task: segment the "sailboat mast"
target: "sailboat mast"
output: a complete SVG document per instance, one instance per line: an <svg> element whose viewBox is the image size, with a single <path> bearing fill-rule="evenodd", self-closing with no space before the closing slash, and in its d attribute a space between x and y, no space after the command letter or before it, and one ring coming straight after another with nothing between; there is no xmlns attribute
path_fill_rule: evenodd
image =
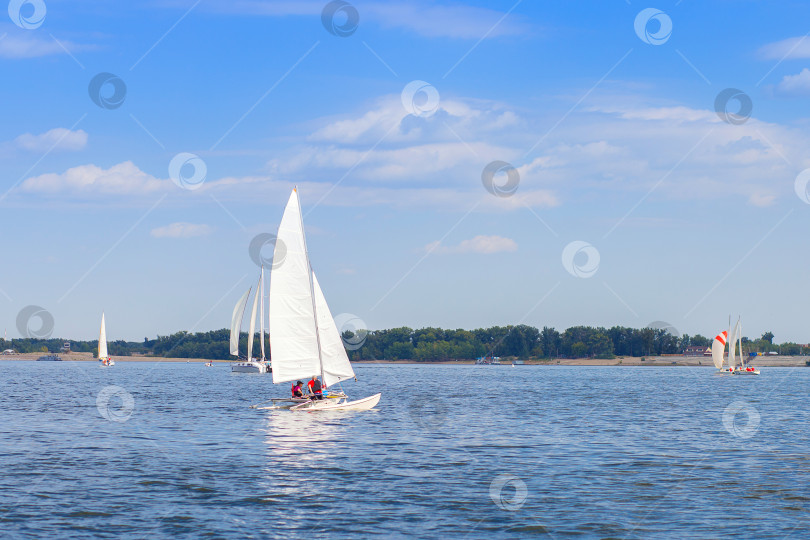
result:
<svg viewBox="0 0 810 540"><path fill-rule="evenodd" d="M301 208L300 199L296 186L294 189L299 212L298 212L304 247L304 251L307 269L313 313L315 328L316 340L318 348L318 356L320 369L321 381L324 382L323 363L320 335L318 321L318 317L315 299L314 283L312 277L312 270L311 263L309 258Z"/></svg>

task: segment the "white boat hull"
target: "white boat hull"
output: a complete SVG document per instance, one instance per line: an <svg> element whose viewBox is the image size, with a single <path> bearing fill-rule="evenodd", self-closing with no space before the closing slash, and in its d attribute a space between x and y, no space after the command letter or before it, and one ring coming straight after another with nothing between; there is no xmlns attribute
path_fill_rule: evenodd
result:
<svg viewBox="0 0 810 540"><path fill-rule="evenodd" d="M231 364L232 372L237 373L252 373L261 374L268 373L268 370L266 364L259 362L249 361L244 362L240 362Z"/></svg>
<svg viewBox="0 0 810 540"><path fill-rule="evenodd" d="M290 408L293 411L307 411L348 410L369 410L375 407L381 399L381 392L363 399L352 401L348 401L346 397L341 400L334 400L328 399L312 401L300 404Z"/></svg>
<svg viewBox="0 0 810 540"><path fill-rule="evenodd" d="M726 369L722 369L717 372L717 374L722 375L732 375L737 376L744 375L742 376L749 375L760 375L760 371L758 369L754 369L750 371L736 369L734 370Z"/></svg>

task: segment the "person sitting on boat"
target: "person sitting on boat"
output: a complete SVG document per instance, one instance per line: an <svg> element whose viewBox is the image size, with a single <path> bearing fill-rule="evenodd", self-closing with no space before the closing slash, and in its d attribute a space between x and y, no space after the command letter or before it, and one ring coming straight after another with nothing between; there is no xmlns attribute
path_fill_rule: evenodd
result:
<svg viewBox="0 0 810 540"><path fill-rule="evenodd" d="M293 385L291 390L292 392L292 397L295 398L302 398L303 396L302 387L303 383L299 380Z"/></svg>
<svg viewBox="0 0 810 540"><path fill-rule="evenodd" d="M309 396L311 400L323 400L322 385L317 376L313 375L311 380L308 382Z"/></svg>

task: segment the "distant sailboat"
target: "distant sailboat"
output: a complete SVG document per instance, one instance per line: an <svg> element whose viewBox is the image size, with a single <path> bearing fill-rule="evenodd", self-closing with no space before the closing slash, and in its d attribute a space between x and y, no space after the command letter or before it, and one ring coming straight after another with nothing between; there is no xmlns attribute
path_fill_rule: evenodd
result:
<svg viewBox="0 0 810 540"><path fill-rule="evenodd" d="M309 260L297 188L293 189L279 226L274 256L274 261L280 250L285 250L284 261L271 267L269 302L269 332L272 337L273 348L271 357L273 380L276 384L300 380L305 381L314 376L320 376L325 389L355 376L341 337ZM379 393L353 402L341 391L324 391L324 399L309 401L282 399L269 401L294 403L289 409L302 411L347 409L352 410L366 410L375 407L381 398Z"/></svg>
<svg viewBox="0 0 810 540"><path fill-rule="evenodd" d="M741 328L741 323L739 318L733 330L729 324L729 331L724 331L717 335L712 345L712 356L713 362L719 374L740 375L759 375L760 371L753 367L747 366L743 354ZM727 358L727 364L724 368L723 364L725 347L728 341L729 352ZM739 350L739 356L737 356L737 350Z"/></svg>
<svg viewBox="0 0 810 540"><path fill-rule="evenodd" d="M265 355L264 338L264 275L262 267L254 298L249 326L246 360L232 364L232 372L247 373L265 373L269 372ZM241 323L250 291L250 288L236 305L233 313L230 338L231 354L238 357L238 345L241 328ZM253 358L253 345L256 326L257 311L261 311L259 336L260 340L261 358L257 360Z"/></svg>
<svg viewBox="0 0 810 540"><path fill-rule="evenodd" d="M114 361L108 354L105 318L105 314L102 313L98 346L98 357L101 367L110 367L115 365Z"/></svg>

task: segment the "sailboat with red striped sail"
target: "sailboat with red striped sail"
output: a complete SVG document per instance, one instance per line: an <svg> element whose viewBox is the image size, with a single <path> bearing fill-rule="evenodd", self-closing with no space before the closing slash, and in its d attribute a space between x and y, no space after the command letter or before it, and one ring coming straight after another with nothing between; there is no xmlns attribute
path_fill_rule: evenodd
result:
<svg viewBox="0 0 810 540"><path fill-rule="evenodd" d="M759 375L760 371L756 368L747 364L743 355L743 351L741 339L741 323L739 318L732 332L730 323L728 331L724 331L717 335L712 344L712 357L714 365L718 370L717 374L736 375ZM729 351L726 361L724 366L724 354L727 342ZM737 356L737 350L739 350L739 356Z"/></svg>

